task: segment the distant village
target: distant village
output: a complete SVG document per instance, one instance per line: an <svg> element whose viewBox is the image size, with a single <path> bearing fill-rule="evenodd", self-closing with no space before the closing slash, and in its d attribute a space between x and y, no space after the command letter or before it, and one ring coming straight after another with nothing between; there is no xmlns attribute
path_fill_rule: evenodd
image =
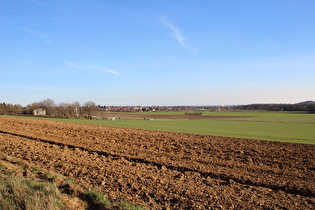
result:
<svg viewBox="0 0 315 210"><path fill-rule="evenodd" d="M210 110L210 107L210 106L165 106L98 106L98 110L102 111L115 112L154 112L161 111L159 112L176 111L182 111L201 110ZM213 108L213 107L211 108L212 110Z"/></svg>

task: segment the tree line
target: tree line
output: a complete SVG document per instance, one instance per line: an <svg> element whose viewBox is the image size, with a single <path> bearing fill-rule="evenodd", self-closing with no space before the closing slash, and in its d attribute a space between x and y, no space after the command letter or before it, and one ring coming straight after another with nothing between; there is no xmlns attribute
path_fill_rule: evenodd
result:
<svg viewBox="0 0 315 210"><path fill-rule="evenodd" d="M225 106L206 106L202 107L188 106L174 106L160 107L156 106L152 107L137 107L137 109L134 107L122 107L120 106L116 107L112 106L108 107L102 106L97 106L95 102L90 101L86 102L81 105L79 102L67 103L62 102L62 103L57 104L51 99L46 99L41 101L32 103L24 107L18 104L14 104L0 103L0 115L33 115L35 110L41 109L45 111L45 116L49 117L68 118L79 118L84 117L91 118L92 112L96 110L105 111L105 110L112 111L153 111L151 110L158 111L201 111L239 111L243 110L248 111L252 110L265 111L302 111L311 113L315 113L315 101L308 101L300 103L294 104L251 104L247 105Z"/></svg>
<svg viewBox="0 0 315 210"><path fill-rule="evenodd" d="M236 106L236 109L245 110L251 110L270 111L302 111L311 113L315 113L315 102L311 102L313 101L307 103L289 104L256 104L244 105L240 105Z"/></svg>
<svg viewBox="0 0 315 210"><path fill-rule="evenodd" d="M90 101L86 102L81 105L80 102L66 103L62 102L62 103L57 104L51 99L46 99L38 102L34 102L30 104L25 107L17 104L13 105L13 104L0 103L0 114L5 115L33 115L34 111L40 109L45 110L45 116L49 117L68 118L79 118L85 116L91 116L93 111L97 110L97 106L95 102Z"/></svg>

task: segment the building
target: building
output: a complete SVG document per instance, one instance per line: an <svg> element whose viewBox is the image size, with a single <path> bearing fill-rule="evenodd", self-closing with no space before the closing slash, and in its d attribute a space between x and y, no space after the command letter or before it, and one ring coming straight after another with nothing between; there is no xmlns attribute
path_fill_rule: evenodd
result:
<svg viewBox="0 0 315 210"><path fill-rule="evenodd" d="M33 115L38 116L46 116L46 110L42 109L38 108L40 109L37 109L33 110Z"/></svg>

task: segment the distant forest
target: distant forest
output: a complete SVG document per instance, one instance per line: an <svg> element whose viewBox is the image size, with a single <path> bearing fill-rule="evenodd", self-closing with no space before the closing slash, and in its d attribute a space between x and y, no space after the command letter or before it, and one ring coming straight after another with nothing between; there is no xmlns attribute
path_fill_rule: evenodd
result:
<svg viewBox="0 0 315 210"><path fill-rule="evenodd" d="M243 110L252 110L271 111L302 111L315 113L315 102L313 101L305 101L307 102L303 102L295 104L257 104L243 105L239 105L235 107L236 109Z"/></svg>

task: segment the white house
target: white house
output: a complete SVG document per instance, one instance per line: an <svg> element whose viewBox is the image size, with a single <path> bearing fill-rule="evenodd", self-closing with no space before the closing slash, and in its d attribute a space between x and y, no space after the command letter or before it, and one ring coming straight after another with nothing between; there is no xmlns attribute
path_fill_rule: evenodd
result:
<svg viewBox="0 0 315 210"><path fill-rule="evenodd" d="M33 110L33 115L38 116L45 116L46 114L46 110L42 109L38 108L40 109L37 109Z"/></svg>

